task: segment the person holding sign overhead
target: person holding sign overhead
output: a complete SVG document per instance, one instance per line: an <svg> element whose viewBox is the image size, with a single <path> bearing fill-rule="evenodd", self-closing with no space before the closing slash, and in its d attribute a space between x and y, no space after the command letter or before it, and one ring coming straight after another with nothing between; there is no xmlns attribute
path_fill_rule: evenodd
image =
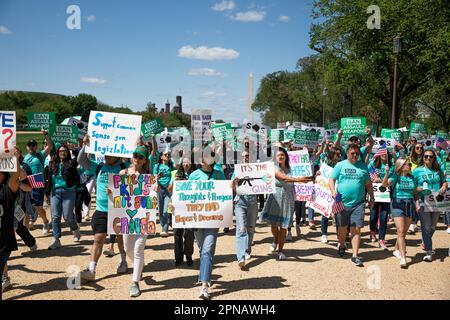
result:
<svg viewBox="0 0 450 320"><path fill-rule="evenodd" d="M372 184L369 175L368 169L364 162L359 160L362 153L358 144L350 143L347 148L347 160L341 161L335 166L331 174L330 181L330 190L334 199L337 195L342 196L342 201L345 207L344 210L336 215L336 221L338 228L338 233L339 245L338 254L342 257L345 253L345 241L347 234L347 227L350 226L352 249L353 252L351 260L354 265L362 267L363 263L361 259L358 255L361 235L360 231L364 226L365 189L370 197L369 206L372 210L374 203L374 196ZM336 182L339 183L336 189Z"/></svg>
<svg viewBox="0 0 450 320"><path fill-rule="evenodd" d="M294 182L306 183L312 179L311 177L300 177L294 178L292 175L289 164L289 157L287 152L284 148L280 148L276 154L276 165L275 169L276 187L276 194L270 194L261 213L261 220L268 221L271 225L271 230L274 237L274 241L271 245L271 252L277 252L277 256L279 260L285 260L286 258L283 249L286 238L287 230L291 225L293 220L295 195Z"/></svg>
<svg viewBox="0 0 450 320"><path fill-rule="evenodd" d="M420 209L417 190L417 182L411 173L411 164L409 159L398 159L395 164L395 169L393 173L389 174L390 168L388 161L385 165L385 171L386 173L383 178L383 187L387 188L390 185L392 192L391 207L392 214L397 230L397 240L395 246L394 256L400 259L400 268L407 268L406 257L406 234L412 219L414 212Z"/></svg>
<svg viewBox="0 0 450 320"><path fill-rule="evenodd" d="M418 167L414 170L413 174L417 181L420 193L420 207L419 216L421 223L422 238L426 254L423 259L423 261L431 262L433 259L434 253L432 249L432 238L434 234L439 217L441 211L434 210L425 205L425 197L431 193L431 190L439 194L436 198L437 201L439 197L444 197L448 186L443 169L439 165L436 154L433 150L426 150L423 156L424 164Z"/></svg>

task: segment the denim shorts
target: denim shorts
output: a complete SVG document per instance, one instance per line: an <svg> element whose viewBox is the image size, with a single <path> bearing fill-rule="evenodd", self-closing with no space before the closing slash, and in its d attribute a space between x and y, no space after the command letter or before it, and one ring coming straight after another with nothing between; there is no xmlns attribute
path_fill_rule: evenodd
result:
<svg viewBox="0 0 450 320"><path fill-rule="evenodd" d="M43 206L44 198L44 189L42 188L35 188L37 189L33 189L32 192L33 197L32 204L37 207L39 207Z"/></svg>
<svg viewBox="0 0 450 320"><path fill-rule="evenodd" d="M355 206L347 208L346 206L345 210L340 213L335 215L337 227L344 227L348 226L362 228L364 227L364 215L365 203L363 202Z"/></svg>
<svg viewBox="0 0 450 320"><path fill-rule="evenodd" d="M393 218L398 217L402 217L413 218L413 217L416 212L415 203L414 199L403 199L393 198L392 202L391 203L391 213Z"/></svg>

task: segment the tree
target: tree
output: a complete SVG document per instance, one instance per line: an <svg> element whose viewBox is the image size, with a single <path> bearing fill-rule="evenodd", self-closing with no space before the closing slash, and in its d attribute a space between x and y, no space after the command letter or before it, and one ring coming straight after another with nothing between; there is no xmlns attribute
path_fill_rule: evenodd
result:
<svg viewBox="0 0 450 320"><path fill-rule="evenodd" d="M94 96L87 94L82 93L76 96L72 96L67 98L67 101L72 105L74 112L81 116L83 121L88 121L89 117L90 111L95 110L97 110L98 105L97 98Z"/></svg>

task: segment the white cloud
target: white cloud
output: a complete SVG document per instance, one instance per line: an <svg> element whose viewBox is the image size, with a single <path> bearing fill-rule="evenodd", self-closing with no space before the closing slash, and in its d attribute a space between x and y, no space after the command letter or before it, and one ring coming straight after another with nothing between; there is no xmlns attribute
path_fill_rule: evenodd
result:
<svg viewBox="0 0 450 320"><path fill-rule="evenodd" d="M238 58L240 56L239 52L232 49L227 49L219 47L215 47L211 48L204 46L202 46L195 48L191 46L184 46L178 50L178 57L182 57L190 59L207 60L229 60Z"/></svg>
<svg viewBox="0 0 450 320"><path fill-rule="evenodd" d="M98 85L102 85L106 83L107 83L107 81L103 79L96 78L90 77L81 77L80 80L80 82L93 84Z"/></svg>
<svg viewBox="0 0 450 320"><path fill-rule="evenodd" d="M258 22L263 21L266 15L266 11L249 11L247 12L240 12L230 17L233 20L243 22Z"/></svg>
<svg viewBox="0 0 450 320"><path fill-rule="evenodd" d="M12 33L8 28L4 26L0 26L0 34L12 34Z"/></svg>
<svg viewBox="0 0 450 320"><path fill-rule="evenodd" d="M88 22L92 22L96 20L96 17L93 15L89 15L91 16L87 16L86 18Z"/></svg>
<svg viewBox="0 0 450 320"><path fill-rule="evenodd" d="M279 21L287 23L290 22L290 17L285 15L280 15L279 17Z"/></svg>
<svg viewBox="0 0 450 320"><path fill-rule="evenodd" d="M232 10L235 8L235 4L233 0L229 1L224 0L219 3L216 3L211 9L215 11L221 11Z"/></svg>
<svg viewBox="0 0 450 320"><path fill-rule="evenodd" d="M204 91L201 95L204 97L212 98L223 97L227 96L227 94L222 92L208 91Z"/></svg>
<svg viewBox="0 0 450 320"><path fill-rule="evenodd" d="M193 76L199 76L218 77L225 77L226 75L214 69L208 68L197 68L195 69L190 69L188 73L188 75Z"/></svg>

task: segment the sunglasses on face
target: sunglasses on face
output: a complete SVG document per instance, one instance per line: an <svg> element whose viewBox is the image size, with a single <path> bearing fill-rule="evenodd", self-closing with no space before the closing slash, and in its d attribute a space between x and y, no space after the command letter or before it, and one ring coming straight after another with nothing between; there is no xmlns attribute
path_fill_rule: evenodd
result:
<svg viewBox="0 0 450 320"><path fill-rule="evenodd" d="M350 152L350 155L355 156L355 155L359 156L361 154L358 152Z"/></svg>
<svg viewBox="0 0 450 320"><path fill-rule="evenodd" d="M434 155L424 155L424 159L429 159L427 158L432 159L434 158Z"/></svg>
<svg viewBox="0 0 450 320"><path fill-rule="evenodd" d="M28 144L28 147L35 147L38 145L34 144Z"/></svg>
<svg viewBox="0 0 450 320"><path fill-rule="evenodd" d="M408 162L409 163L405 163L404 166L412 166L412 164Z"/></svg>
<svg viewBox="0 0 450 320"><path fill-rule="evenodd" d="M145 158L139 154L135 154L132 156L136 159L140 160L144 160Z"/></svg>
<svg viewBox="0 0 450 320"><path fill-rule="evenodd" d="M423 147L417 147L414 149L419 150L423 150Z"/></svg>

